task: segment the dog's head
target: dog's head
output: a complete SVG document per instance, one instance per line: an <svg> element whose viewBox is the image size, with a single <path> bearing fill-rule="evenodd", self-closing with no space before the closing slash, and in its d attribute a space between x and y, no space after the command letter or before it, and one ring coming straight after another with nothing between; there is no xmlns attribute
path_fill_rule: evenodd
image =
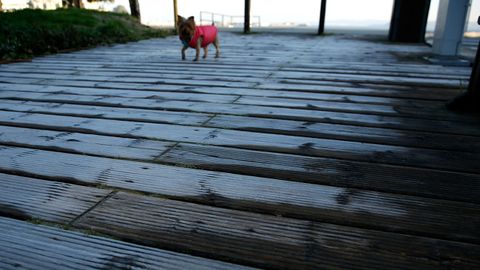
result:
<svg viewBox="0 0 480 270"><path fill-rule="evenodd" d="M181 16L177 16L177 25L178 29L177 29L181 40L182 40L188 43L193 38L195 31L195 24L194 17L192 16L187 19Z"/></svg>

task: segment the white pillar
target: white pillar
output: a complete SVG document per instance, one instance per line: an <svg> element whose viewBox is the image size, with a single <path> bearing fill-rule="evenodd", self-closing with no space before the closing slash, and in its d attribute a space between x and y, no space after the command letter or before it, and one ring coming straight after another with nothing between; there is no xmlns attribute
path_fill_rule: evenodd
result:
<svg viewBox="0 0 480 270"><path fill-rule="evenodd" d="M433 47L433 53L437 55L446 56L456 56L464 34L465 28L471 0L440 0L440 2L434 36Z"/></svg>

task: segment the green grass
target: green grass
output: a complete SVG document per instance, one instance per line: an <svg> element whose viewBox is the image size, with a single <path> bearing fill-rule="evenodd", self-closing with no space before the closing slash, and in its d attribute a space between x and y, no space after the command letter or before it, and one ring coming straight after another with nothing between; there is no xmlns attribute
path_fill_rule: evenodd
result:
<svg viewBox="0 0 480 270"><path fill-rule="evenodd" d="M129 15L80 9L59 9L50 11L26 9L13 12L0 13L0 60L12 60L32 57L38 55L53 53L66 50L71 50L115 43L121 43L156 37L163 37L174 32L150 28L141 24L135 19Z"/></svg>

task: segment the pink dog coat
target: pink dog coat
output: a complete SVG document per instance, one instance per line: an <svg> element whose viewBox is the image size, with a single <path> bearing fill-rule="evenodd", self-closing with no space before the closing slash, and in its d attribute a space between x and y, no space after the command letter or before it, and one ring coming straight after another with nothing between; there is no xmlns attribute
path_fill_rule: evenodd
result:
<svg viewBox="0 0 480 270"><path fill-rule="evenodd" d="M191 48L195 48L198 40L201 36L203 39L201 46L203 48L207 46L215 41L218 30L215 26L196 26L194 35L191 40L188 44ZM183 43L186 45L186 42Z"/></svg>

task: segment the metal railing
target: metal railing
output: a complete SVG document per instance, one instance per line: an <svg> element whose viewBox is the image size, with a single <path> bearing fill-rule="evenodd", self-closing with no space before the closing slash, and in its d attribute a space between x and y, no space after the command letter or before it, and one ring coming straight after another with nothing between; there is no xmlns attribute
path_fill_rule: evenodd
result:
<svg viewBox="0 0 480 270"><path fill-rule="evenodd" d="M244 27L244 16L234 16L216 13L201 11L200 14L200 25L213 24L220 27L234 28L235 27ZM251 16L251 20L250 27L261 27L261 20L260 16Z"/></svg>

